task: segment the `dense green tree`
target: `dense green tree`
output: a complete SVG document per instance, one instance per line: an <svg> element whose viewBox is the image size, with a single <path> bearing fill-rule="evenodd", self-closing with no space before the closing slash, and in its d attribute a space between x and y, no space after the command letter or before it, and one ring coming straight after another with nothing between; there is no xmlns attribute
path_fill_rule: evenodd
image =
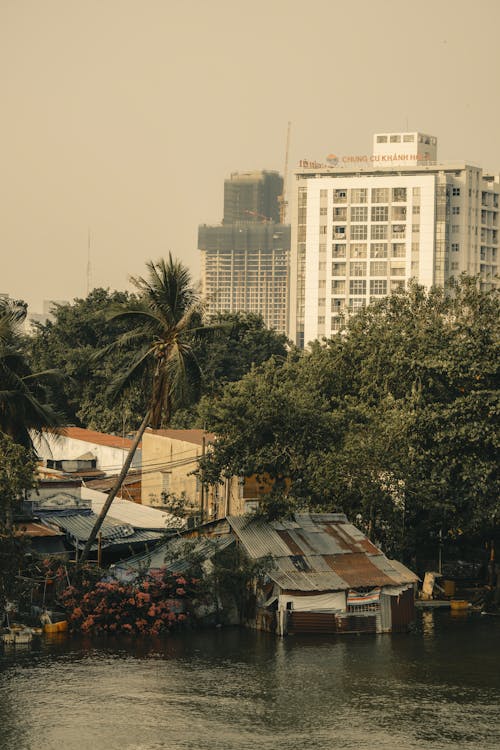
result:
<svg viewBox="0 0 500 750"><path fill-rule="evenodd" d="M116 340L134 329L134 320L113 317L112 312L117 306L130 304L135 298L124 292L113 292L103 289L95 289L84 299L77 299L71 304L57 305L54 312L55 319L44 324L35 324L28 342L28 353L33 368L42 369L55 367L65 375L64 381L51 391L51 399L72 423L105 432L128 432L138 427L144 415L150 394L151 375L145 372L143 378L130 383L125 394L116 402L111 402L107 388L115 374L127 368L136 351L136 339L124 337L119 347L112 346ZM221 335L193 341L193 355L201 372L201 378L195 390L190 393L184 408L176 410L172 426L191 427L198 419L196 405L200 394L217 395L225 383L238 380L255 365L260 364L273 355L282 357L286 355L286 337L266 328L260 316L248 313L228 313L214 316L207 325L220 327Z"/></svg>
<svg viewBox="0 0 500 750"><path fill-rule="evenodd" d="M477 291L475 280L463 279L446 293L438 288L427 292L418 285L374 304L348 320L343 334L322 343L316 342L301 356L294 354L284 363L275 359L226 389L215 403L204 400L200 408L205 424L219 435L214 451L205 459L204 472L211 481L224 474L266 473L290 478L288 502L344 511L389 548L413 554L440 531L446 535L493 533L498 518L498 342L499 304L498 295ZM275 512L270 498L268 512Z"/></svg>
<svg viewBox="0 0 500 750"><path fill-rule="evenodd" d="M134 297L125 292L117 292L96 288L84 299L76 299L72 304L56 305L54 312L54 320L41 324L36 324L28 343L28 352L32 366L41 369L55 367L65 375L63 382L52 391L51 397L61 411L65 412L70 423L105 432L127 432L137 427L143 418L148 396L149 379L133 384L119 404L111 404L107 392L108 385L116 373L124 368L135 351L132 344L107 352L105 356L95 356L132 328L131 324L122 320L109 319L110 310L116 305L132 303Z"/></svg>
<svg viewBox="0 0 500 750"><path fill-rule="evenodd" d="M14 518L27 492L36 486L35 475L36 463L32 451L14 442L10 436L0 432L0 626L3 619L6 602L16 597L20 590L18 575L26 548L25 541L22 536L14 530L13 523Z"/></svg>
<svg viewBox="0 0 500 750"><path fill-rule="evenodd" d="M26 304L0 300L0 430L11 437L16 442L30 448L33 440L40 438L43 429L57 429L62 423L63 419L47 401L47 391L50 383L58 379L58 374L53 368L35 372L28 363L24 347L22 328L26 315Z"/></svg>
<svg viewBox="0 0 500 750"><path fill-rule="evenodd" d="M202 338L193 343L193 352L201 371L200 394L212 398L218 398L227 383L238 381L254 367L263 363L272 357L284 359L287 355L287 336L266 328L263 318L258 314L244 312L230 313L225 312L211 316L206 323L220 329L220 335ZM197 400L187 408L179 411L173 417L172 426L182 427L203 426L203 420L198 410Z"/></svg>

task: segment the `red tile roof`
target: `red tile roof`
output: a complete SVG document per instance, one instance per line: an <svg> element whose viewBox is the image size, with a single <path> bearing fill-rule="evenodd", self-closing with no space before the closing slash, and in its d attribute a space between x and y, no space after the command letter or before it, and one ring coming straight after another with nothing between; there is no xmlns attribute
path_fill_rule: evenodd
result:
<svg viewBox="0 0 500 750"><path fill-rule="evenodd" d="M70 438L108 447L129 450L132 444L133 440L128 438L124 438L117 436L77 427L68 427L64 429L63 436Z"/></svg>
<svg viewBox="0 0 500 750"><path fill-rule="evenodd" d="M168 438L202 446L204 436L207 444L215 440L215 434L206 432L201 429L158 429L156 430L148 430L146 434L150 434Z"/></svg>

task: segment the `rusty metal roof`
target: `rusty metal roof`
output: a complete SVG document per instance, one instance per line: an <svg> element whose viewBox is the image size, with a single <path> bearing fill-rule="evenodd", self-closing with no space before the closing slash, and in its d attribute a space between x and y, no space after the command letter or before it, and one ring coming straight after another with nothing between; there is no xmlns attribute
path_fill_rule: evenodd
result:
<svg viewBox="0 0 500 750"><path fill-rule="evenodd" d="M274 567L268 575L284 590L320 591L409 584L417 580L416 576L402 564L391 561L358 529L348 522L344 514L307 514L295 514L293 521L267 522L259 518L244 516L231 516L227 519L233 532L240 540L249 556L255 559L271 556L274 562Z"/></svg>

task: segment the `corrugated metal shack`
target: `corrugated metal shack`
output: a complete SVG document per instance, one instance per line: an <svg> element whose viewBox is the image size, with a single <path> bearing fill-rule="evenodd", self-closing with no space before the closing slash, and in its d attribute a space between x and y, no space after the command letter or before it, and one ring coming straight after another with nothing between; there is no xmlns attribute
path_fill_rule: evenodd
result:
<svg viewBox="0 0 500 750"><path fill-rule="evenodd" d="M348 522L344 514L304 514L295 514L293 520L268 522L259 518L244 516L231 516L202 526L198 533L213 537L230 536L243 546L248 556L255 560L268 557L273 561L263 580L257 583L254 600L246 613L249 626L283 635L290 633L328 633L397 632L406 630L414 618L414 586L418 577L399 562L389 559L359 530Z"/></svg>

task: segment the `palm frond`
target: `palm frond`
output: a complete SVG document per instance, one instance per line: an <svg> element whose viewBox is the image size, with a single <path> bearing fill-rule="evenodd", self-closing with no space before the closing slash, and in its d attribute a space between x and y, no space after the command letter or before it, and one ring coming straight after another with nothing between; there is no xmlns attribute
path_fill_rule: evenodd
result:
<svg viewBox="0 0 500 750"><path fill-rule="evenodd" d="M143 374L145 368L154 351L154 347L148 346L141 350L129 367L124 371L117 373L109 385L107 391L108 396L112 402L116 401L126 388L130 386L134 380L138 379L139 376Z"/></svg>

